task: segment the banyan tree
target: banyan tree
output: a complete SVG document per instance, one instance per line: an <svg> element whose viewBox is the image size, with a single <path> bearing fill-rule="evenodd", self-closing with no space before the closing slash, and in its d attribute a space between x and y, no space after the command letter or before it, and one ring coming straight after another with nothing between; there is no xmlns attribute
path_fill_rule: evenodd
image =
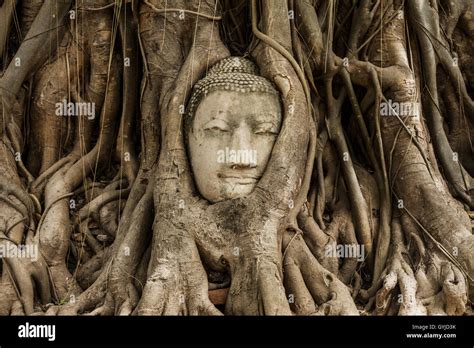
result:
<svg viewBox="0 0 474 348"><path fill-rule="evenodd" d="M459 315L471 313L474 294L473 178L474 84L474 4L472 0L132 0L0 0L0 249L1 255L0 314L191 315Z"/></svg>

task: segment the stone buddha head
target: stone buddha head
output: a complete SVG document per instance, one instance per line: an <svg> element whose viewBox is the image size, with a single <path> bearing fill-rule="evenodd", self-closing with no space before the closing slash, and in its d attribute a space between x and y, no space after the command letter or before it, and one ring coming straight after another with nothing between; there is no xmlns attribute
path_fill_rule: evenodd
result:
<svg viewBox="0 0 474 348"><path fill-rule="evenodd" d="M185 133L192 170L198 190L203 197L213 203L248 195L253 189L264 172L281 127L282 115L279 94L271 82L258 74L257 66L249 60L241 57L230 57L220 61L212 67L204 78L198 81L194 87L188 104L185 122Z"/></svg>

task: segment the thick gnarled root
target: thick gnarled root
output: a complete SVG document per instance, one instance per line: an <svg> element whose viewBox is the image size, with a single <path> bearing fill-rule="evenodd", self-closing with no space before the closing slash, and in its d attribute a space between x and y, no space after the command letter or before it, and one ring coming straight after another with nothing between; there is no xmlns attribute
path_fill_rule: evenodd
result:
<svg viewBox="0 0 474 348"><path fill-rule="evenodd" d="M442 288L437 294L429 298L423 300L423 304L427 307L427 313L430 315L461 315L466 312L467 294L466 285L462 273L453 265L449 263L442 264L441 273Z"/></svg>
<svg viewBox="0 0 474 348"><path fill-rule="evenodd" d="M375 300L376 307L373 314L382 315L461 315L466 312L467 297L468 293L466 279L461 271L428 243L430 250L426 252L423 241L411 233L410 237L419 255L419 261L415 266L410 255L417 255L408 251L398 219L394 218L392 225L392 239L393 251L388 261L387 266L382 274L382 278L368 291L361 291L362 297L366 299L380 286L374 298L371 299L366 307L368 311Z"/></svg>
<svg viewBox="0 0 474 348"><path fill-rule="evenodd" d="M207 277L200 260L192 262L180 262L180 265L165 259L159 259L153 273L148 277L142 297L134 313L140 315L223 315L210 301L208 295L208 288ZM197 253L196 247L194 252Z"/></svg>
<svg viewBox="0 0 474 348"><path fill-rule="evenodd" d="M45 315L67 315L74 316L92 311L103 304L106 298L107 281L105 272L103 272L93 284L78 296L70 296L64 304L52 305L46 310ZM107 313L110 315L114 313Z"/></svg>
<svg viewBox="0 0 474 348"><path fill-rule="evenodd" d="M382 275L383 280L381 289L377 292L375 301L376 305L375 314L379 315L383 315L392 309L390 305L394 304L395 302L399 304L398 315L425 315L427 312L417 297L417 291L418 285L413 273L413 271L402 253L394 253L389 261L389 267ZM396 287L401 291L397 294Z"/></svg>
<svg viewBox="0 0 474 348"><path fill-rule="evenodd" d="M300 234L294 235L287 233L284 237L284 245L286 245L286 250L284 257L283 266L286 292L292 309L296 314L301 315L315 314L318 315L358 315L359 313L348 289L335 275L324 268L321 265L312 254L306 245Z"/></svg>
<svg viewBox="0 0 474 348"><path fill-rule="evenodd" d="M0 316L15 315L25 315L25 312L23 308L23 305L19 299L18 295L12 282L8 274L5 274L2 278L0 285Z"/></svg>
<svg viewBox="0 0 474 348"><path fill-rule="evenodd" d="M386 266L379 280L368 290L361 290L361 297L367 299L373 292L377 291L375 295L375 301L376 306L374 314L379 315L384 315L391 311L393 312L398 311L398 315L421 315L426 314L426 310L417 297L417 292L418 286L404 242L401 227L397 217L392 222L392 240L393 249ZM374 298L371 298L365 310L369 310L373 302Z"/></svg>

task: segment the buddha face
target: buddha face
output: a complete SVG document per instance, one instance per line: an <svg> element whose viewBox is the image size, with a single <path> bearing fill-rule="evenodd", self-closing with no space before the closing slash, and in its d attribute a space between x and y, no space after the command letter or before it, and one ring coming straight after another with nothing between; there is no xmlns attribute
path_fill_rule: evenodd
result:
<svg viewBox="0 0 474 348"><path fill-rule="evenodd" d="M244 196L251 192L262 175L271 154L273 146L281 126L281 108L278 96L261 92L243 93L232 91L213 91L202 99L195 113L188 136L190 159L195 180L199 191L204 198L211 202L217 202Z"/></svg>

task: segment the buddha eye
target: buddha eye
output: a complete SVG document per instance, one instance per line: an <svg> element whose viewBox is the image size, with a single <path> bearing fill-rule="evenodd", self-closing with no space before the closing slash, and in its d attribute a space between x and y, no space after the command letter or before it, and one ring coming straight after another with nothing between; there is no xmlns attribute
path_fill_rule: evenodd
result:
<svg viewBox="0 0 474 348"><path fill-rule="evenodd" d="M230 131L228 124L224 121L219 119L214 119L206 124L204 127L204 130L215 134L224 133L226 133Z"/></svg>
<svg viewBox="0 0 474 348"><path fill-rule="evenodd" d="M214 126L210 128L205 128L206 131L219 132L225 133L229 131L226 129L221 128L216 126Z"/></svg>
<svg viewBox="0 0 474 348"><path fill-rule="evenodd" d="M268 135L273 136L278 135L278 132L273 124L269 122L265 122L265 123L260 124L256 127L254 132L255 134L264 135Z"/></svg>

